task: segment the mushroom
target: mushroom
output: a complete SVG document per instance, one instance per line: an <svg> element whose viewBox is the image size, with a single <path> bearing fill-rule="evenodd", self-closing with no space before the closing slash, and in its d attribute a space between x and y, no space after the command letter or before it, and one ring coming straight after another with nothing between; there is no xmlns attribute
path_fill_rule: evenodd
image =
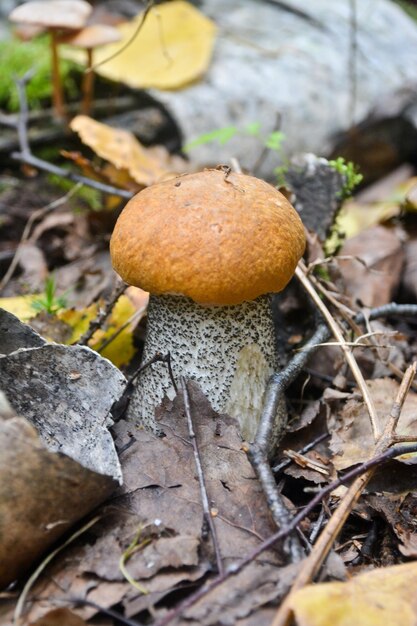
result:
<svg viewBox="0 0 417 626"><path fill-rule="evenodd" d="M63 119L65 115L64 103L61 80L59 69L58 48L59 34L67 30L79 30L84 26L92 10L91 5L83 0L32 0L17 7L10 13L9 18L12 22L44 27L50 33L51 43L53 98L53 105L57 117Z"/></svg>
<svg viewBox="0 0 417 626"><path fill-rule="evenodd" d="M119 41L122 38L120 32L112 26L103 24L91 24L75 34L67 36L62 41L72 46L85 49L87 53L87 66L84 76L82 88L83 98L81 111L88 116L91 106L93 92L94 78L94 74L92 70L94 49L98 47Z"/></svg>
<svg viewBox="0 0 417 626"><path fill-rule="evenodd" d="M271 313L271 293L281 291L289 281L305 248L305 236L302 223L295 210L283 195L266 182L251 176L216 169L183 176L156 184L141 191L129 201L118 219L111 240L110 249L114 268L125 281L150 292L147 330L143 358L144 363L159 353L170 353L174 378L182 376L196 381L215 409L237 418L244 438L253 442L260 416L266 383L278 365L273 321ZM154 410L166 395L173 398L174 390L166 366L156 362L144 370L137 381L126 416L157 432Z"/></svg>

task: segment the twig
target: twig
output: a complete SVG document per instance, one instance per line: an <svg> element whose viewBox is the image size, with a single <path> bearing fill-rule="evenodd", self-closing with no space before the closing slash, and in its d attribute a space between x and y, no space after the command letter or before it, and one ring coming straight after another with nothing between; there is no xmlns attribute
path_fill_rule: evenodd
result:
<svg viewBox="0 0 417 626"><path fill-rule="evenodd" d="M312 441L307 444L302 448L298 452L298 454L304 454L313 449L320 443L331 436L329 433L323 433ZM291 458L287 458L276 465L272 467L272 470L275 474L282 471L287 467L289 467L293 462Z"/></svg>
<svg viewBox="0 0 417 626"><path fill-rule="evenodd" d="M259 447L255 441L249 448L249 458L264 492L270 510L274 520L278 528L290 527L292 516L287 507L282 496L277 489L275 477L268 461L267 451L263 448ZM305 556L304 551L298 537L294 534L289 539L285 548L286 552L289 552L292 562L300 562Z"/></svg>
<svg viewBox="0 0 417 626"><path fill-rule="evenodd" d="M268 384L265 394L263 408L254 443L249 448L249 458L263 489L276 524L279 528L291 525L291 515L282 497L278 492L274 475L271 469L268 457L269 444L277 413L279 404L282 400L286 388L298 375L306 363L312 352L316 349L317 345L327 338L329 334L328 328L323 323L316 331L304 347L303 351L296 354L286 368L282 371L273 375ZM298 539L295 535L290 541L289 550L293 561L297 562L304 556L304 552Z"/></svg>
<svg viewBox="0 0 417 626"><path fill-rule="evenodd" d="M304 346L303 351L297 352L288 365L280 372L275 373L271 378L266 389L262 412L256 435L255 442L258 447L262 450L267 450L269 443L277 412L278 406L282 399L285 390L297 377L302 371L308 360L319 344L326 340L330 334L329 330L325 324L321 324Z"/></svg>
<svg viewBox="0 0 417 626"><path fill-rule="evenodd" d="M255 441L260 448L266 450L269 443L277 412L277 408L282 399L286 389L302 372L311 356L317 349L319 345L330 337L330 332L325 324L321 324L303 347L303 351L297 352L285 368L281 371L274 374L271 378L266 389L264 403ZM363 323L365 319L374 320L382 317L397 316L404 317L409 316L414 319L417 315L417 305L390 303L385 305L371 309L366 316L362 313L357 314L353 321L357 323Z"/></svg>
<svg viewBox="0 0 417 626"><path fill-rule="evenodd" d="M293 593L313 580L327 556L334 542L341 530L354 505L358 500L367 484L373 475L375 466L368 463L363 464L367 470L359 476L349 488L323 530L314 546L312 551L305 561L292 587L291 591L278 610L271 626L286 626L290 624L292 615L290 606ZM391 410L390 417L382 435L376 440L374 458L383 456L391 451L387 448L394 442L394 430L411 383L416 371L416 362L407 369L407 371Z"/></svg>
<svg viewBox="0 0 417 626"><path fill-rule="evenodd" d="M134 32L128 41L119 49L114 53L103 60L95 64L86 70L86 72L90 72L94 71L99 67L113 59L119 55L131 45L138 35L143 26L150 11L154 4L154 0L149 0L147 5L142 15L142 18Z"/></svg>
<svg viewBox="0 0 417 626"><path fill-rule="evenodd" d="M184 405L187 422L189 438L193 448L194 458L200 490L200 495L203 508L203 517L210 531L216 558L217 570L220 576L224 574L224 570L214 521L210 511L210 507L200 453L194 428L190 400L186 379L181 376L181 383L183 394Z"/></svg>
<svg viewBox="0 0 417 626"><path fill-rule="evenodd" d="M135 321L143 316L148 306L144 306L137 310L127 319L125 323L121 326L104 341L101 345L96 348L96 351L100 353L109 345L130 325Z"/></svg>
<svg viewBox="0 0 417 626"><path fill-rule="evenodd" d="M417 451L417 443L398 445L367 461L326 486L311 500L307 506L294 517L289 526L276 532L263 542L248 555L239 562L227 568L222 575L217 576L166 614L162 619L156 622L153 626L166 626L175 619L181 616L183 612L195 604L210 592L222 584L231 576L236 575L277 542L286 538L315 508L326 496L339 486L344 484L373 468L401 455Z"/></svg>
<svg viewBox="0 0 417 626"><path fill-rule="evenodd" d="M63 168L56 166L36 157L31 153L28 138L27 127L28 109L25 85L30 76L29 71L25 76L16 82L18 90L19 100L19 114L17 124L20 152L12 152L12 158L42 170L49 172L77 183L81 183L103 192L125 198L130 199L134 194L128 191L114 187L74 173Z"/></svg>
<svg viewBox="0 0 417 626"><path fill-rule="evenodd" d="M13 159L31 165L36 168L56 175L62 178L66 178L74 182L78 182L102 192L124 198L129 199L133 197L133 193L86 177L52 164L36 157L31 154L26 154L22 152L13 152L11 155Z"/></svg>
<svg viewBox="0 0 417 626"><path fill-rule="evenodd" d="M140 622L126 618L123 614L107 607L102 606L94 602L84 598L69 598L67 602L74 606L89 606L96 609L101 613L105 615L114 619L115 623L119 623L125 626L143 626L143 622Z"/></svg>
<svg viewBox="0 0 417 626"><path fill-rule="evenodd" d="M367 407L375 440L379 437L382 431L378 414L377 414L373 400L362 374L350 347L346 342L338 324L316 292L311 282L306 276L307 270L303 262L300 262L296 270L296 276L304 288L310 296L330 327L332 332L344 353L348 364L362 394Z"/></svg>
<svg viewBox="0 0 417 626"><path fill-rule="evenodd" d="M119 278L114 288L109 300L102 309L100 308L95 318L91 321L87 330L76 343L79 345L86 345L93 335L101 326L110 314L117 301L127 288L127 284L123 282L122 283Z"/></svg>
<svg viewBox="0 0 417 626"><path fill-rule="evenodd" d="M166 363L172 386L177 394L178 393L178 389L173 372L171 364L171 356L169 352L165 355L158 353L147 361L139 366L137 370L130 376L121 397L113 403L110 411L115 421L119 420L127 410L133 390L134 382L143 371L155 363L161 362Z"/></svg>
<svg viewBox="0 0 417 626"><path fill-rule="evenodd" d="M21 252L24 245L30 238L30 232L34 222L60 206L66 203L72 196L78 192L82 185L78 183L63 196L53 201L41 208L33 212L28 219L23 231L21 238L9 267L0 282L0 292L4 289L12 277L19 262Z"/></svg>

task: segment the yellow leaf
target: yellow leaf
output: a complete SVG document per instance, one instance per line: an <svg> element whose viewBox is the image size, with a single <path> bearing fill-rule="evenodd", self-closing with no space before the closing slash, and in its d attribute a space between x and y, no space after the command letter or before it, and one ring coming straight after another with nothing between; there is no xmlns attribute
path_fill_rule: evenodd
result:
<svg viewBox="0 0 417 626"><path fill-rule="evenodd" d="M88 344L94 350L99 351L101 355L109 359L118 367L127 364L132 358L135 352L132 335L133 324L129 324L122 330L123 326L127 323L137 310L129 297L122 295L114 306L110 315L103 326L96 331ZM98 307L104 305L103 301L91 304L88 308L81 310L70 309L58 313L59 319L69 325L73 330L72 335L68 342L70 344L78 341L83 334L87 331L91 320L96 317ZM101 346L111 338L111 342L101 351Z"/></svg>
<svg viewBox="0 0 417 626"><path fill-rule="evenodd" d="M142 186L148 186L154 183L177 175L174 166L170 171L171 158L167 150L161 146L154 148L144 148L131 132L109 126L84 115L78 115L70 122L70 128L79 134L81 141L88 146L97 154L111 163L123 174L128 173L131 178ZM186 163L181 161L184 168Z"/></svg>
<svg viewBox="0 0 417 626"><path fill-rule="evenodd" d="M417 622L417 605L414 582L417 576L417 563L413 562L401 565L373 570L362 574L344 583L327 583L309 586L296 592L291 599L291 606L298 626L379 626L383 624L391 626L414 626Z"/></svg>
<svg viewBox="0 0 417 626"><path fill-rule="evenodd" d="M142 13L131 21L117 26L122 36L121 42L99 48L95 52L94 63L98 64L120 50L122 52L95 69L98 73L112 80L123 82L134 88L178 89L199 78L207 70L211 57L216 28L213 22L191 5L181 0L177 0L152 7L136 37L135 34L142 20ZM83 56L74 51L67 51L66 55L82 63L86 62ZM134 37L133 41L124 50L123 47Z"/></svg>
<svg viewBox="0 0 417 626"><path fill-rule="evenodd" d="M26 322L37 315L37 311L32 306L33 302L40 296L35 294L34 295L30 295L11 297L0 298L0 307L18 317L22 322Z"/></svg>
<svg viewBox="0 0 417 626"><path fill-rule="evenodd" d="M103 304L103 302L91 304L89 307L80 310L71 308L71 309L62 310L57 313L58 318L72 328L72 334L67 343L69 344L76 343L87 330L91 321L96 317L99 304Z"/></svg>
<svg viewBox="0 0 417 626"><path fill-rule="evenodd" d="M346 202L342 208L337 218L337 222L338 230L346 235L346 239L352 237L364 230L370 227L388 220L400 214L402 210L411 211L417 211L417 178L413 177L396 186L384 201L371 202L365 203L359 203L353 199Z"/></svg>
<svg viewBox="0 0 417 626"><path fill-rule="evenodd" d="M126 295L122 295L113 308L107 323L105 333L98 334L94 335L91 346L94 349L99 350L101 355L109 359L118 367L129 363L135 352L132 335L132 324L127 325L102 351L100 347L127 323L137 310L131 301Z"/></svg>

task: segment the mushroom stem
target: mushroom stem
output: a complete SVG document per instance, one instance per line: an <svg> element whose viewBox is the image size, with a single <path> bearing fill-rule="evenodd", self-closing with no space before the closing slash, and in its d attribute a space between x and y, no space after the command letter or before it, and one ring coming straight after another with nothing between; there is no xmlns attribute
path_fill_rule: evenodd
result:
<svg viewBox="0 0 417 626"><path fill-rule="evenodd" d="M63 93L60 71L59 65L58 44L58 40L57 31L53 28L49 29L51 40L51 64L52 72L53 94L53 104L56 115L56 117L62 120L65 119L65 111Z"/></svg>
<svg viewBox="0 0 417 626"><path fill-rule="evenodd" d="M91 105L93 97L94 82L95 76L92 70L93 64L93 48L87 48L87 61L86 68L84 73L82 85L82 89L83 97L81 110L84 115L89 115L91 109Z"/></svg>
<svg viewBox="0 0 417 626"><path fill-rule="evenodd" d="M143 357L144 363L158 352L163 354L170 353L174 376L178 381L181 375L196 381L216 411L225 412L238 420L244 438L253 442L261 412L266 383L277 366L276 343L269 295L262 296L253 301L231 306L202 306L185 297L168 295L160 296L151 295L148 312L148 328ZM155 363L145 370L139 378L128 409L128 418L154 430L158 429L154 416L154 410L161 402L165 395L172 399L175 394L166 366L160 363Z"/></svg>

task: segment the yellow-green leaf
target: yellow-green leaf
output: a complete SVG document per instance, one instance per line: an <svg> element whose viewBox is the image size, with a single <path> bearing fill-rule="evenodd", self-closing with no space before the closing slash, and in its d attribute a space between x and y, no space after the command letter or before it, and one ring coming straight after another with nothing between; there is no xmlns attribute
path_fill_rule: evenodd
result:
<svg viewBox="0 0 417 626"><path fill-rule="evenodd" d="M344 583L327 583L309 586L296 592L291 599L291 606L298 626L379 626L383 624L391 626L414 626L417 622L417 602L414 582L417 576L417 563L413 562L401 565L373 570L359 575Z"/></svg>

